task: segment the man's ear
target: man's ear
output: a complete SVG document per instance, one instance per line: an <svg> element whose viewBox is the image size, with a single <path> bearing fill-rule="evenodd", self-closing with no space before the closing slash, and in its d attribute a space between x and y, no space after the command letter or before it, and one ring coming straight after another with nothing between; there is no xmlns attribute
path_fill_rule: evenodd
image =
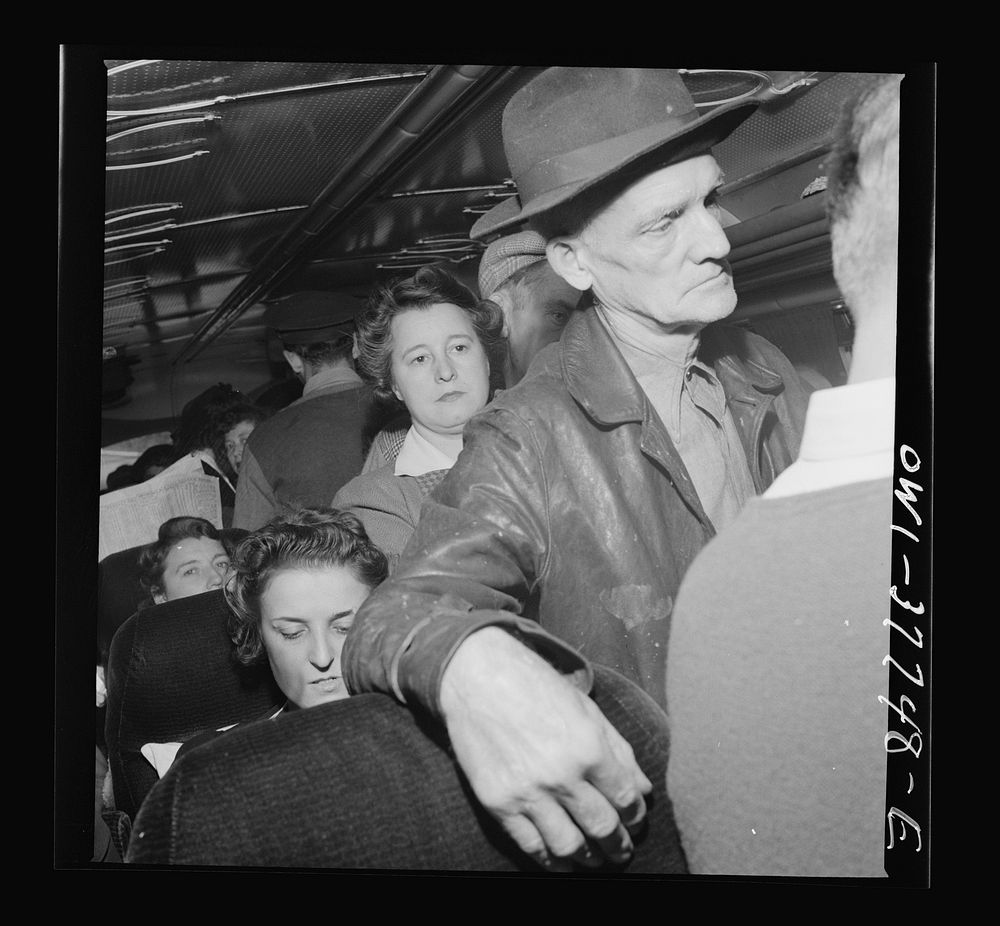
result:
<svg viewBox="0 0 1000 926"><path fill-rule="evenodd" d="M503 315L503 325L502 336L509 339L510 335L510 322L511 316L514 310L514 303L510 292L511 286L505 286L491 294L488 298L492 302L496 304L501 308Z"/></svg>
<svg viewBox="0 0 1000 926"><path fill-rule="evenodd" d="M549 264L555 273L567 282L570 286L583 291L589 290L593 284L593 278L582 259L582 245L579 238L563 237L557 237L548 241L546 248L546 254Z"/></svg>
<svg viewBox="0 0 1000 926"><path fill-rule="evenodd" d="M360 355L360 351L357 332L352 335L352 353L351 355L353 360L357 361Z"/></svg>
<svg viewBox="0 0 1000 926"><path fill-rule="evenodd" d="M296 375L303 376L304 372L304 361L301 356L291 351L282 349L282 353L286 361Z"/></svg>
<svg viewBox="0 0 1000 926"><path fill-rule="evenodd" d="M152 593L152 599L155 604L161 604L167 601L165 594L161 591L156 591Z"/></svg>

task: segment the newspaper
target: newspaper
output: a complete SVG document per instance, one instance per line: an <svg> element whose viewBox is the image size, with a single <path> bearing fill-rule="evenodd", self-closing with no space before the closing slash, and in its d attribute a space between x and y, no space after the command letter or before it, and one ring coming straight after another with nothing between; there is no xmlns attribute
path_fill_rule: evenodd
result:
<svg viewBox="0 0 1000 926"><path fill-rule="evenodd" d="M219 480L204 473L200 459L189 455L145 482L108 493L100 497L99 559L103 559L112 553L157 540L159 526L169 518L180 516L196 516L204 518L221 530L223 526Z"/></svg>

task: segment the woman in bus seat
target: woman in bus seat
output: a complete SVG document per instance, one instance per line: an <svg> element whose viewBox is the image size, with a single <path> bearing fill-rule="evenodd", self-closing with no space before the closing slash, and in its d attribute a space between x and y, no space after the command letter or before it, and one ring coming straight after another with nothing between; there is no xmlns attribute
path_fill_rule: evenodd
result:
<svg viewBox="0 0 1000 926"><path fill-rule="evenodd" d="M148 591L149 600L138 605L143 608L221 588L227 577L230 566L232 539L220 531L209 521L200 517L182 516L169 519L160 525L157 540L146 546L139 555L138 562L140 584ZM114 811L113 787L107 760L98 746L96 775L99 785L95 795L95 860L115 860L109 848L107 829L102 817L103 810ZM104 665L97 665L97 708L103 705L106 695ZM98 848L97 839L102 839L103 849Z"/></svg>
<svg viewBox="0 0 1000 926"><path fill-rule="evenodd" d="M224 591L231 610L230 631L237 662L248 667L266 660L279 689L287 699L280 709L259 719L273 719L283 712L307 708L348 697L349 693L341 674L340 652L357 609L388 574L388 558L369 538L360 520L349 512L326 508L303 508L275 518L240 541L233 552L230 576ZM151 743L143 745L143 753L162 777L178 755L227 731L232 726L200 734L184 743Z"/></svg>
<svg viewBox="0 0 1000 926"><path fill-rule="evenodd" d="M241 541L234 552L232 578L225 591L233 615L230 625L237 661L248 666L266 659L279 687L287 699L284 710L307 708L349 696L339 666L344 637L353 623L354 614L375 587L384 580L388 572L387 556L369 537L361 521L350 512L327 508L305 508L276 518Z"/></svg>
<svg viewBox="0 0 1000 926"><path fill-rule="evenodd" d="M214 423L211 442L213 453L221 471L235 488L237 482L246 442L257 425L268 417L264 410L253 404L246 402L226 409L220 413Z"/></svg>
<svg viewBox="0 0 1000 926"><path fill-rule="evenodd" d="M156 604L221 588L225 581L230 567L231 549L226 545L232 542L208 520L198 517L183 516L169 519L160 525L157 540L147 546L139 556L140 583L148 590L152 602Z"/></svg>
<svg viewBox="0 0 1000 926"><path fill-rule="evenodd" d="M219 420L229 409L247 404L247 398L229 383L219 383L205 390L187 403L182 410L178 430L172 437L179 458L188 455L199 459L206 474L213 476L219 480L220 498L223 527L231 527L235 498L235 480L228 476L220 459L225 455L217 452L216 435Z"/></svg>
<svg viewBox="0 0 1000 926"><path fill-rule="evenodd" d="M491 398L491 369L501 374L502 312L495 304L477 299L470 290L442 270L426 266L412 276L376 290L357 320L358 371L380 399L402 403L412 420L396 461L357 477L341 488L333 500L334 507L349 509L359 517L371 537L394 563L410 538L417 521L422 500L440 482L462 451L464 426Z"/></svg>
<svg viewBox="0 0 1000 926"><path fill-rule="evenodd" d="M162 864L308 866L461 869L540 870L480 810L442 741L429 735L395 699L369 693L351 697L341 677L340 651L358 608L388 574L388 559L369 539L360 520L345 510L302 509L276 518L241 541L235 549L225 595L231 611L229 629L237 660L247 666L266 660L287 702L255 720L199 735L182 744L162 744L157 748L173 751L159 769L162 780L149 792L134 823L126 861ZM630 742L660 791L638 838L635 871L682 871L683 859L665 792L666 718L648 695L611 670L596 666L592 695ZM235 831L229 808L190 811L192 806L214 790L218 775L205 771L220 762L240 783L244 815ZM546 636L539 638L541 651L568 672L582 671L579 658ZM332 779L308 772L330 767L335 769ZM603 860L597 851L582 864L598 865ZM215 740L233 735L233 749ZM316 730L328 746L317 746Z"/></svg>

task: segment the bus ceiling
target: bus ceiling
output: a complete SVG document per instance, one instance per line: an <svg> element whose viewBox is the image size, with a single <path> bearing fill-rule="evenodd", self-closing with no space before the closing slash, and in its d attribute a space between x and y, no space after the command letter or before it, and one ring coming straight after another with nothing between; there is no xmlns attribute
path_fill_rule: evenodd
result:
<svg viewBox="0 0 1000 926"><path fill-rule="evenodd" d="M500 125L505 102L540 68L443 64L158 60L106 60L107 86L104 283L104 351L128 358L135 369L166 364L177 370L198 358L266 356L267 338L260 317L268 301L301 289L344 290L364 297L375 282L439 262L472 285L483 245L468 238L476 217L516 192L503 152ZM796 254L807 264L806 301L829 296L830 282L822 195L822 162L840 104L873 76L854 72L683 69L684 76L699 108L750 97L762 102L757 112L714 151L727 176L722 198L734 247L733 257L752 296L769 279L768 254L778 254L784 305L794 304ZM747 298L749 312L767 310L769 299Z"/></svg>

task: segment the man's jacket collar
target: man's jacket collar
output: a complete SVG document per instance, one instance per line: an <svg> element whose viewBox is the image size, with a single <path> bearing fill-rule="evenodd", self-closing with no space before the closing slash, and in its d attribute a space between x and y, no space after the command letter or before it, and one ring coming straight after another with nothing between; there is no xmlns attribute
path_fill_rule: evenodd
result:
<svg viewBox="0 0 1000 926"><path fill-rule="evenodd" d="M638 382L592 306L573 317L562 334L560 359L564 381L570 394L588 414L602 424L620 424L626 421L642 421L644 396Z"/></svg>
<svg viewBox="0 0 1000 926"><path fill-rule="evenodd" d="M594 309L590 307L573 317L562 335L560 357L563 378L571 395L596 421L608 425L643 420L644 394L627 363ZM781 376L767 366L750 358L734 359L741 354L732 338L740 332L724 325L710 325L701 332L698 360L715 370L729 399L757 403L761 394L774 395L782 391L784 384Z"/></svg>

